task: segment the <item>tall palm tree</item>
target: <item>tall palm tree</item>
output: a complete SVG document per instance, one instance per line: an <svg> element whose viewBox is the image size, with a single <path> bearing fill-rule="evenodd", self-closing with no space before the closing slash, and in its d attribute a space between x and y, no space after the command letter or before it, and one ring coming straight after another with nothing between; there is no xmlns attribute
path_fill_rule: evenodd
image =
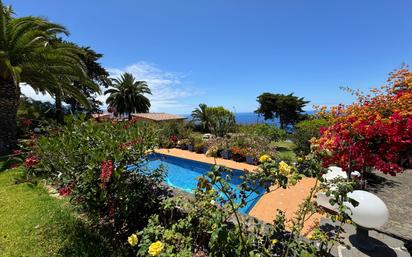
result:
<svg viewBox="0 0 412 257"><path fill-rule="evenodd" d="M145 81L136 81L132 74L128 73L124 73L118 78L114 78L112 87L104 92L104 94L110 94L106 101L109 106L116 108L117 112L121 114L127 114L130 121L132 117L132 113L141 113L148 112L151 105L149 99L143 94L151 94L151 91Z"/></svg>
<svg viewBox="0 0 412 257"><path fill-rule="evenodd" d="M100 87L90 79L88 79L87 68L82 59L86 53L83 49L72 43L66 42L62 42L59 40L57 41L51 42L50 46L51 50L57 53L60 57L65 56L65 63L59 63L63 66L64 65L71 70L65 71L59 74L55 74L59 81L53 81L54 85L45 88L45 91L54 96L55 100L56 118L59 123L64 123L64 116L62 104L64 98L71 97L87 108L92 107L89 100L82 89L78 87L75 83L81 83L86 88L92 92L100 93Z"/></svg>
<svg viewBox="0 0 412 257"><path fill-rule="evenodd" d="M207 131L208 129L209 131L210 120L210 116L208 110L208 106L205 104L202 103L198 105L200 106L194 110L193 110L191 115L193 119L194 120L200 122L202 126L203 130Z"/></svg>
<svg viewBox="0 0 412 257"><path fill-rule="evenodd" d="M51 47L50 42L56 40L57 35L61 33L68 35L68 31L62 26L48 21L42 18L29 16L27 17L15 18L12 9L3 5L2 1L0 0L0 155L10 153L17 143L17 126L16 119L20 96L20 84L25 83L29 85L37 92L48 92L53 95L59 87L64 92L76 95L81 98L79 94L73 90L72 85L68 80L77 79L86 79L84 65L79 61L78 56L71 51L67 51L62 47Z"/></svg>

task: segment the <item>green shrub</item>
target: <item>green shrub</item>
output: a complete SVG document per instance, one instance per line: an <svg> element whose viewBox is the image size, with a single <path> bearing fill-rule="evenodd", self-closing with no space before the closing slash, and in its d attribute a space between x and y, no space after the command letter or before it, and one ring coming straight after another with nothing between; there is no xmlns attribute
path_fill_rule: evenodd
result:
<svg viewBox="0 0 412 257"><path fill-rule="evenodd" d="M234 114L228 110L220 106L218 107L208 107L209 123L209 127L212 133L217 136L219 137L223 137L234 130L236 124Z"/></svg>
<svg viewBox="0 0 412 257"><path fill-rule="evenodd" d="M320 136L320 128L327 125L327 121L323 119L309 119L300 122L295 125L295 130L293 134L293 140L297 146L296 151L299 155L305 155L309 153L310 151L310 144L309 140L313 138L314 137L316 138Z"/></svg>
<svg viewBox="0 0 412 257"><path fill-rule="evenodd" d="M59 192L64 195L69 195L74 203L88 213L90 218L99 224L108 223L111 228L109 232L114 238L119 237L130 230L144 226L149 216L155 212L164 193L160 185L164 177L164 170L158 170L147 172L143 167L133 166L132 170L127 170L128 166L138 163L143 157L157 145L157 136L158 132L152 125L143 123L118 123L87 121L81 118L68 120L67 125L57 132L44 137L39 138L36 150L40 162L34 172L38 176L48 177L59 188Z"/></svg>
<svg viewBox="0 0 412 257"><path fill-rule="evenodd" d="M275 158L280 161L284 161L288 163L293 163L297 161L296 154L292 151L278 151L276 154Z"/></svg>
<svg viewBox="0 0 412 257"><path fill-rule="evenodd" d="M272 141L286 140L287 134L285 130L279 128L274 125L266 124L249 124L247 125L239 125L237 130L241 133L248 135L256 135L265 137Z"/></svg>
<svg viewBox="0 0 412 257"><path fill-rule="evenodd" d="M169 148L175 145L178 142L173 142L183 139L187 138L191 135L192 131L192 128L188 125L182 122L176 121L165 121L167 122L162 122L154 124L153 126L157 128L159 131L158 136L159 142L159 146L162 147Z"/></svg>

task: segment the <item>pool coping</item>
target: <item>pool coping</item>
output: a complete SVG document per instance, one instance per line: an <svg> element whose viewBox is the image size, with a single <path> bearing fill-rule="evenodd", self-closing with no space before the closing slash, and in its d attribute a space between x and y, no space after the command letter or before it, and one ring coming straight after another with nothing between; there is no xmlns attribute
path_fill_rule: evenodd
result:
<svg viewBox="0 0 412 257"><path fill-rule="evenodd" d="M257 171L259 167L254 165L251 165L246 163L236 162L232 160L228 160L220 158L212 157L208 157L204 154L200 154L193 152L188 151L175 148L167 149L155 149L154 152L156 153L168 155L172 156L191 160L203 163L214 165L219 165L224 166L228 168L233 169L244 171L253 172Z"/></svg>

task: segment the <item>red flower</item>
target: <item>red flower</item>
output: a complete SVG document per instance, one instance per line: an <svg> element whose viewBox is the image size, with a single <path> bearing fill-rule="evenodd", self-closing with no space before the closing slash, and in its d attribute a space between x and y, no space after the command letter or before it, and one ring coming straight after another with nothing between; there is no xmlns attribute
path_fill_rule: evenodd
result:
<svg viewBox="0 0 412 257"><path fill-rule="evenodd" d="M16 163L11 163L10 166L11 169L15 168L19 165Z"/></svg>
<svg viewBox="0 0 412 257"><path fill-rule="evenodd" d="M112 175L113 171L113 164L111 160L106 160L108 161L102 161L101 166L101 173L100 178L103 183L108 183Z"/></svg>
<svg viewBox="0 0 412 257"><path fill-rule="evenodd" d="M67 196L71 194L72 193L72 189L68 186L67 186L60 188L58 191L60 196Z"/></svg>
<svg viewBox="0 0 412 257"><path fill-rule="evenodd" d="M31 156L27 158L26 157L25 164L27 168L31 168L36 165L39 161L37 157L35 156Z"/></svg>
<svg viewBox="0 0 412 257"><path fill-rule="evenodd" d="M24 126L28 126L32 125L32 120L28 119L24 119L22 122L22 124L26 125Z"/></svg>
<svg viewBox="0 0 412 257"><path fill-rule="evenodd" d="M14 150L12 154L14 156L16 156L22 154L22 150Z"/></svg>
<svg viewBox="0 0 412 257"><path fill-rule="evenodd" d="M170 135L170 141L174 143L177 143L178 139L176 135L172 135L171 137Z"/></svg>
<svg viewBox="0 0 412 257"><path fill-rule="evenodd" d="M128 141L119 145L119 147L121 150L125 150L130 147L134 145L138 144L142 142L142 138L136 138L138 139Z"/></svg>
<svg viewBox="0 0 412 257"><path fill-rule="evenodd" d="M108 216L111 220L112 219L115 217L115 212L116 210L114 201L109 201L108 204L107 208L108 212Z"/></svg>

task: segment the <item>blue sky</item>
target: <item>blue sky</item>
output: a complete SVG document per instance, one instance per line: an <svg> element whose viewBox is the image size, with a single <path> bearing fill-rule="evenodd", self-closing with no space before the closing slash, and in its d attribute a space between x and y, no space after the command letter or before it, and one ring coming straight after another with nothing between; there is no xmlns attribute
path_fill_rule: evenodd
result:
<svg viewBox="0 0 412 257"><path fill-rule="evenodd" d="M18 16L31 15L42 16L66 26L71 31L70 40L82 45L91 47L105 56L100 61L114 75L127 71L134 73L138 79L147 80L154 91L152 111L162 111L174 113L188 113L201 102L211 105L222 105L238 112L248 112L257 108L256 97L263 92L292 93L304 97L311 102L306 109L311 109L312 104L329 105L352 102L353 98L340 90L340 86L365 89L384 83L389 72L403 63L412 64L412 1L408 0L350 0L346 1L316 0L251 1L237 0L147 0L143 1L129 0L73 0L67 1L45 0L3 0L7 4L11 4Z"/></svg>

